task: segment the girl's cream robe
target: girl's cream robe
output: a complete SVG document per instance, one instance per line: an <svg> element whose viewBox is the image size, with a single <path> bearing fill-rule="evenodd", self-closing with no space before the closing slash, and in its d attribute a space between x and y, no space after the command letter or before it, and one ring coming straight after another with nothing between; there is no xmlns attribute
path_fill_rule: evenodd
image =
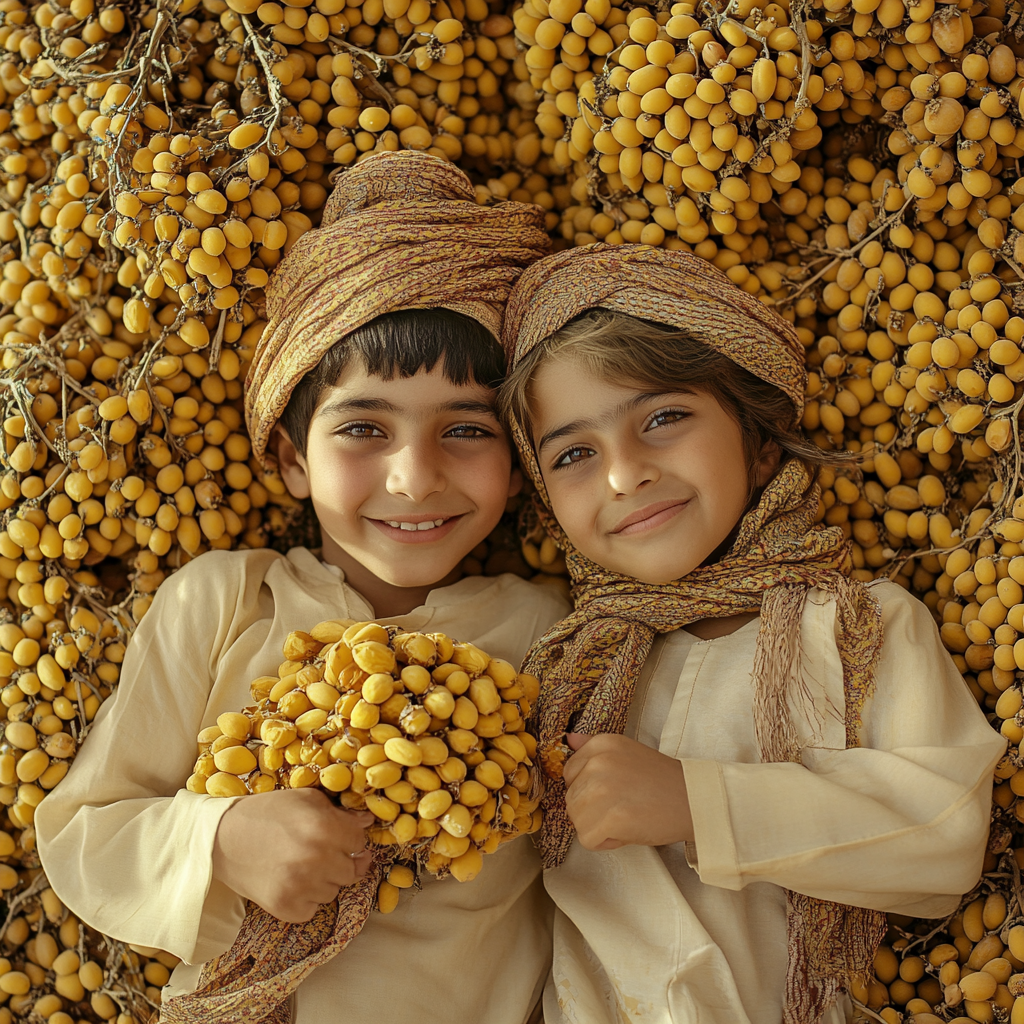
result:
<svg viewBox="0 0 1024 1024"><path fill-rule="evenodd" d="M220 817L236 801L183 791L197 755L196 735L220 714L252 704L248 683L259 675L276 674L286 633L331 618L370 619L374 614L363 598L305 548L296 548L285 557L268 550L205 554L165 581L128 650L118 691L99 711L93 730L65 780L40 806L35 819L43 862L54 891L84 922L123 941L165 949L187 962L176 969L164 996L194 989L202 963L230 946L244 915L243 899L212 878L212 848ZM482 872L471 884L425 878L422 890L405 892L392 915L373 914L351 946L308 978L297 991L297 1024L423 1024L426 1020L523 1024L541 991L551 958L551 908L540 881L540 859L530 839L519 839L485 858ZM518 665L530 643L569 610L557 591L508 576L468 578L430 593L423 607L383 620L411 630L443 631Z"/></svg>
<svg viewBox="0 0 1024 1024"><path fill-rule="evenodd" d="M860 749L845 749L843 674L835 642L835 605L824 592L811 591L801 625L802 668L812 702L791 707L803 751L803 764L761 764L754 732L751 673L758 627L756 619L731 635L705 642L682 630L659 637L645 667L626 731L635 738L681 761L694 819L695 843L658 848L632 846L609 852L588 852L576 840L563 866L545 873L545 884L556 905L553 979L544 994L545 1024L780 1024L787 959L786 887L824 899L923 917L945 916L977 881L986 842L993 766L1005 750L1005 740L991 729L941 643L926 607L893 584L881 581L870 588L884 611L885 644L876 675L876 692L864 709ZM849 1004L844 1000L826 1015L825 1024L845 1021Z"/></svg>

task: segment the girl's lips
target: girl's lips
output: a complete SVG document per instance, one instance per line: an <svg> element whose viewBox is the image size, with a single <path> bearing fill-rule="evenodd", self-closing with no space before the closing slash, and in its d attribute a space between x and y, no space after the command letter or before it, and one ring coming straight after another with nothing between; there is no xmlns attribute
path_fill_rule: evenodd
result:
<svg viewBox="0 0 1024 1024"><path fill-rule="evenodd" d="M404 544L422 544L434 542L442 539L448 535L463 518L462 514L446 518L443 524L427 530L411 530L393 527L383 520L372 518L368 520L383 534L391 540Z"/></svg>
<svg viewBox="0 0 1024 1024"><path fill-rule="evenodd" d="M630 535L647 531L655 528L672 519L686 507L689 501L674 499L652 504L626 517L610 532L614 535Z"/></svg>

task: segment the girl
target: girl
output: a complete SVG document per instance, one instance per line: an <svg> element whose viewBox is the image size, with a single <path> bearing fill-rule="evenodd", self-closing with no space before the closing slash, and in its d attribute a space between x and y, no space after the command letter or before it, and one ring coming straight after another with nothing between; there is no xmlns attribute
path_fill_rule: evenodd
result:
<svg viewBox="0 0 1024 1024"><path fill-rule="evenodd" d="M820 498L813 474L823 455L798 435L804 392L803 349L791 327L697 256L642 247L597 244L559 253L527 268L510 297L504 329L512 367L503 398L547 528L566 550L577 610L535 644L525 664L546 681L537 713L546 770L552 776L541 843L546 886L557 906L553 976L543 1000L546 1024L637 1021L715 1024L806 1024L846 1020L851 1006L841 993L867 974L889 910L930 917L950 912L979 876L987 831L993 766L1004 751L943 648L928 609L888 580L866 586L849 578L848 546L840 529L814 525Z"/></svg>

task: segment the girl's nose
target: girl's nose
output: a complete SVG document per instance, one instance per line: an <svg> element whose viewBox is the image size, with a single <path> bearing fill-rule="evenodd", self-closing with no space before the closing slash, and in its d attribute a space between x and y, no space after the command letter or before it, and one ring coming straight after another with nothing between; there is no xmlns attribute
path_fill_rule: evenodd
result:
<svg viewBox="0 0 1024 1024"><path fill-rule="evenodd" d="M609 488L617 495L632 495L658 478L659 474L657 467L652 461L642 445L624 443L616 446L607 453L607 480Z"/></svg>

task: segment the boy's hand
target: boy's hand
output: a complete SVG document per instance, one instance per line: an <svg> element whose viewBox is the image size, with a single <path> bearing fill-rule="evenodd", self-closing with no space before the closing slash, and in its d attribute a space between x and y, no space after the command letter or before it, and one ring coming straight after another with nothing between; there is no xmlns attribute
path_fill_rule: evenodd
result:
<svg viewBox="0 0 1024 1024"><path fill-rule="evenodd" d="M694 840L693 826L683 772L680 762L638 742L619 735L604 734L590 736L570 732L568 742L575 752L567 761L563 776L567 787L566 808L582 845L589 850L611 850L627 845L659 846Z"/></svg>
<svg viewBox="0 0 1024 1024"><path fill-rule="evenodd" d="M352 884L365 875L372 857L366 848L365 828L375 821L369 812L351 812L335 807L321 791L304 789L295 791L280 790L248 796L234 804L221 818L214 844L213 871L215 878L284 922L301 923L313 917L319 905L333 901L341 888Z"/></svg>

